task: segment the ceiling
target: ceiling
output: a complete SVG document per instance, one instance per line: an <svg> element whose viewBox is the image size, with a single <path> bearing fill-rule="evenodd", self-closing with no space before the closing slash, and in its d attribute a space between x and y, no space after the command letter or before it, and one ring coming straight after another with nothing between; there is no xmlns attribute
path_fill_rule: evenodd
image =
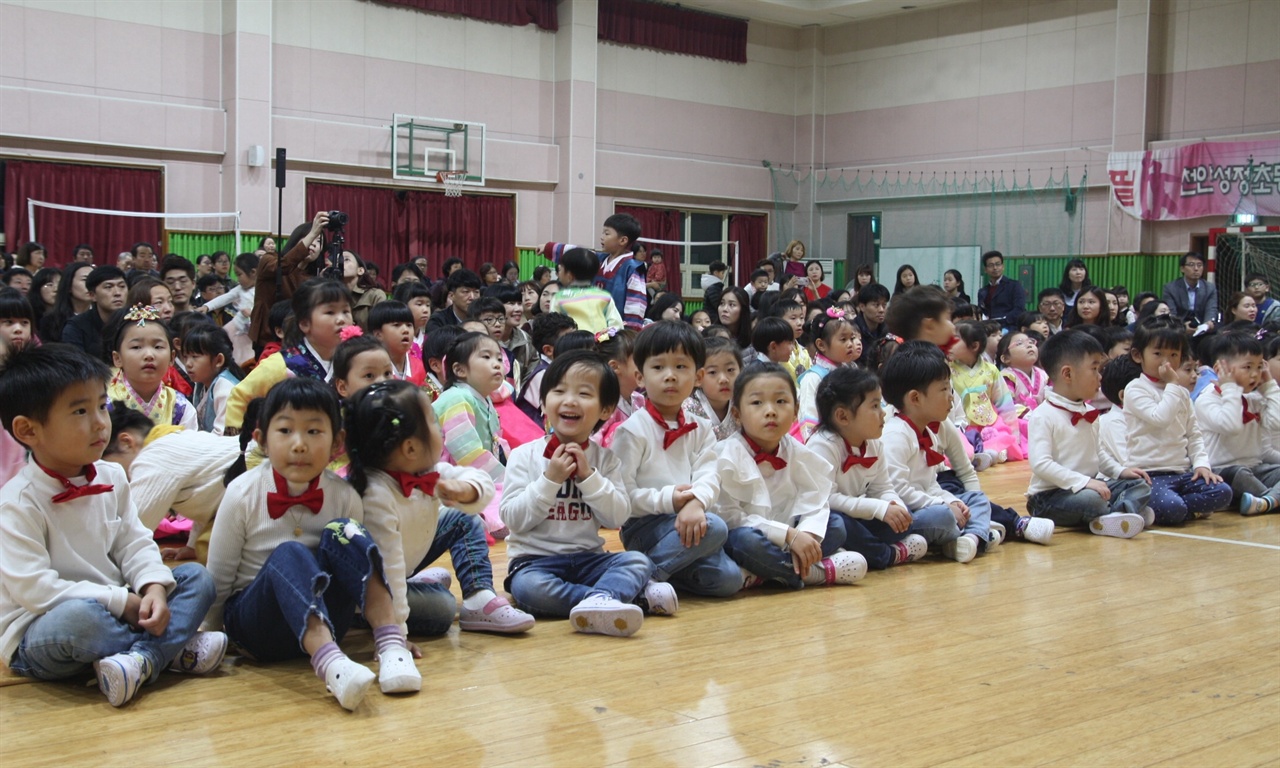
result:
<svg viewBox="0 0 1280 768"><path fill-rule="evenodd" d="M964 0L677 0L678 4L685 7L753 20L798 27L815 25L829 26L955 3Z"/></svg>

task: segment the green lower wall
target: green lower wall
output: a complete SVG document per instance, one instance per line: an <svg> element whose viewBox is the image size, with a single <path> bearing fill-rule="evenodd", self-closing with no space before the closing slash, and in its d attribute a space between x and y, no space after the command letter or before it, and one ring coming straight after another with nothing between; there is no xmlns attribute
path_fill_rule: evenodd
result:
<svg viewBox="0 0 1280 768"><path fill-rule="evenodd" d="M193 262L202 254L211 254L217 251L227 251L233 259L240 253L250 252L256 249L262 237L260 234L242 234L240 248L235 248L235 234L210 234L172 232L168 234L168 253L177 253Z"/></svg>
<svg viewBox="0 0 1280 768"><path fill-rule="evenodd" d="M1181 254L1121 254L1101 257L1083 257L1091 282L1107 289L1121 284L1128 289L1131 298L1142 292L1149 291L1159 294L1164 285L1180 275L1178 263ZM1034 305L1037 294L1045 288L1058 286L1070 257L1010 258L1006 259L1005 275L1021 281L1028 292L1029 301ZM966 275L967 292L976 300L977 290L985 280L979 275L976 280Z"/></svg>

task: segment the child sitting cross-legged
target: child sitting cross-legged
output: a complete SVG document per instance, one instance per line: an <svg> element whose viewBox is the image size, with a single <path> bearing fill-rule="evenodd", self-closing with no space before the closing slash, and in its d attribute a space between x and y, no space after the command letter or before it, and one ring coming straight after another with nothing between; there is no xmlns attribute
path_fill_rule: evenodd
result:
<svg viewBox="0 0 1280 768"><path fill-rule="evenodd" d="M76 677L92 665L100 689L113 707L122 706L167 669L202 674L219 667L228 638L220 632L197 632L200 620L214 599L213 581L202 566L190 562L171 570L165 566L149 531L139 520L124 470L100 460L111 433L106 387L111 372L101 362L68 345L54 344L11 354L0 374L0 419L6 431L31 452L31 460L0 492L0 564L0 659L15 673L45 681Z"/></svg>
<svg viewBox="0 0 1280 768"><path fill-rule="evenodd" d="M508 492L503 495L500 506L502 518L510 532L507 542L509 561L506 587L520 606L537 616L568 617L575 631L629 637L641 628L644 610L635 603L653 574L654 564L641 552L606 553L600 527L618 528L630 517L630 507L622 480L620 462L611 450L590 441L591 434L608 418L619 397L617 377L600 354L585 349L558 355L543 376L540 395L552 435L515 448L508 464Z"/></svg>
<svg viewBox="0 0 1280 768"><path fill-rule="evenodd" d="M459 622L462 630L518 633L533 627L534 619L495 593L484 527L478 516L494 495L494 483L486 472L439 462L444 441L428 394L403 381L388 381L369 386L347 400L346 415L351 484L363 497L366 526L379 546L400 630L413 635L445 635L459 607L449 588L451 578L445 569L428 567L448 550L464 594Z"/></svg>
<svg viewBox="0 0 1280 768"><path fill-rule="evenodd" d="M797 419L796 385L788 370L776 363L751 363L738 377L734 385L733 410L743 430L717 444L717 469L721 482L720 498L715 510L730 528L724 551L741 567L744 588L773 582L796 590L808 585L853 584L865 576L868 564L861 554L840 550L847 537L840 516L830 514L829 499L834 468L788 434Z"/></svg>
<svg viewBox="0 0 1280 768"><path fill-rule="evenodd" d="M696 378L705 363L705 344L693 326L677 321L660 321L647 326L636 339L633 357L647 395L644 406L625 421L615 434L613 449L622 464L622 473L631 504L631 518L622 526L621 539L626 549L644 552L655 563L655 582L646 587L645 597L652 611L659 613L668 602L673 612L676 604L674 586L699 595L727 597L740 589L743 581L738 566L722 551L728 533L724 520L710 511L719 493L715 448L717 441L710 424L686 415L681 406L693 391Z"/></svg>
<svg viewBox="0 0 1280 768"><path fill-rule="evenodd" d="M1028 426L1032 478L1028 492L1027 510L1034 516L1048 518L1060 526L1085 527L1095 534L1130 539L1144 528L1143 510L1151 496L1150 478L1141 470L1116 464L1098 449L1098 412L1087 403L1098 389L1105 352L1097 340L1085 332L1071 329L1052 336L1044 345L1041 357L1052 384L1043 405L1031 413ZM1099 472L1116 479L1109 481L1098 479Z"/></svg>
<svg viewBox="0 0 1280 768"><path fill-rule="evenodd" d="M927 553L928 544L922 535L909 532L913 519L905 504L893 489L880 440L886 420L879 382L875 375L863 369L841 367L829 373L818 387L815 397L818 414L818 428L805 445L835 468L835 484L830 499L832 514L841 516L846 532L845 548L863 555L870 568L878 570L920 559Z"/></svg>
<svg viewBox="0 0 1280 768"><path fill-rule="evenodd" d="M337 645L350 627L358 607L372 629L379 669L377 678L384 693L417 692L422 681L396 615L377 545L362 525L363 507L358 493L325 467L343 440L337 395L319 379L298 377L276 383L264 401L253 401L246 411L244 424L269 460L243 474L239 462L227 474L232 478L216 517L209 545L208 561L218 594L204 621L208 627L226 627L227 634L257 662L267 663L308 656L315 672L344 709L355 710L376 675L346 656Z"/></svg>

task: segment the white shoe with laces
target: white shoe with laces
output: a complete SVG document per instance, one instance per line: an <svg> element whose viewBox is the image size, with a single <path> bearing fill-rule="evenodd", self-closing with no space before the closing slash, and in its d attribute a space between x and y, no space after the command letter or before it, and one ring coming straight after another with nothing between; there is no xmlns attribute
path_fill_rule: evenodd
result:
<svg viewBox="0 0 1280 768"><path fill-rule="evenodd" d="M644 620L644 611L637 605L623 603L603 593L598 593L589 596L577 604L570 612L570 621L575 631L591 634L602 634L620 637L628 637L639 630Z"/></svg>
<svg viewBox="0 0 1280 768"><path fill-rule="evenodd" d="M201 675L206 674L219 666L225 655L228 643L227 635L219 631L208 631L206 632L197 632L168 667L170 671Z"/></svg>
<svg viewBox="0 0 1280 768"><path fill-rule="evenodd" d="M676 591L669 583L651 580L646 584L641 598L647 606L647 612L656 615L674 616L677 612L679 603Z"/></svg>
<svg viewBox="0 0 1280 768"><path fill-rule="evenodd" d="M150 663L142 655L135 653L127 652L109 656L94 662L93 666L99 687L113 707L120 707L133 699L150 675Z"/></svg>
<svg viewBox="0 0 1280 768"><path fill-rule="evenodd" d="M1027 517L1025 522L1022 526L1021 536L1027 541L1043 545L1048 545L1052 539L1055 529L1054 521L1045 518L1033 517Z"/></svg>
<svg viewBox="0 0 1280 768"><path fill-rule="evenodd" d="M978 548L978 541L976 536L972 534L963 534L956 539L943 545L942 551L945 556L960 563L969 563L976 557Z"/></svg>

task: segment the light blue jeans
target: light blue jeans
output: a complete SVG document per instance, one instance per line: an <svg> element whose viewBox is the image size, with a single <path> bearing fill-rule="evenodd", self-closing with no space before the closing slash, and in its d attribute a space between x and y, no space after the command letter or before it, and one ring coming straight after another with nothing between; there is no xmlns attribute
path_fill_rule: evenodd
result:
<svg viewBox="0 0 1280 768"><path fill-rule="evenodd" d="M463 594L464 598L484 589L493 590L493 577L483 523L478 516L468 515L452 508L441 509L433 542L425 557L406 576L411 576L427 568L448 551ZM452 626L458 603L450 590L441 585L409 581L406 594L409 610L407 624L409 635L436 636L446 634Z"/></svg>
<svg viewBox="0 0 1280 768"><path fill-rule="evenodd" d="M565 618L569 616L571 609L588 596L602 593L624 603L633 603L642 592L653 573L654 566L647 556L639 552L580 552L575 554L517 558L511 565L512 574L508 580L508 589L520 607L536 616Z"/></svg>
<svg viewBox="0 0 1280 768"><path fill-rule="evenodd" d="M10 667L18 675L44 680L54 680L77 676L95 661L118 653L135 652L151 661L152 673L147 682L152 682L166 669L196 633L215 596L213 577L200 564L188 563L172 569L177 585L168 598L170 620L166 629L159 637L134 628L112 614L97 600L77 599L63 602L35 620L27 629Z"/></svg>
<svg viewBox="0 0 1280 768"><path fill-rule="evenodd" d="M627 550L644 552L653 562L655 567L654 580L667 582L678 588L697 595L720 597L732 596L742 587L741 570L723 550L728 536L727 526L719 516L709 512L706 514L707 530L698 545L685 547L675 527L676 514L647 515L630 519L620 530L620 539Z"/></svg>
<svg viewBox="0 0 1280 768"><path fill-rule="evenodd" d="M965 534L972 534L977 537L983 549L990 540L990 527L991 505L984 493L975 491L966 491L955 495L970 508L970 516L968 522L963 529L959 527L949 505L935 505L912 511L913 522L909 531L922 535L931 546L939 546L950 542Z"/></svg>

